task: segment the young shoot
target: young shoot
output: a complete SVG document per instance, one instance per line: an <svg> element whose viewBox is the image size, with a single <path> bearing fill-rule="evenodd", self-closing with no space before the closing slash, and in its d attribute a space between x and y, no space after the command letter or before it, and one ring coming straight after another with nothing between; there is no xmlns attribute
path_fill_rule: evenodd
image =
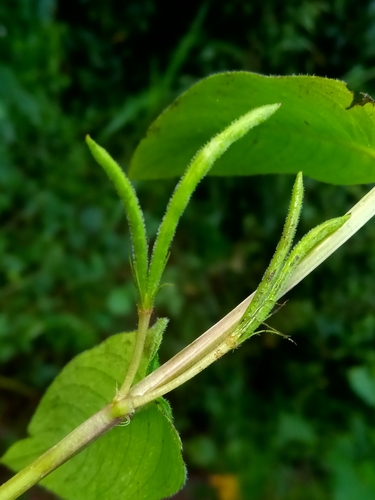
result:
<svg viewBox="0 0 375 500"><path fill-rule="evenodd" d="M132 268L135 282L138 293L139 308L145 309L146 284L148 265L148 255L146 231L143 214L136 194L134 188L125 173L105 149L98 145L91 137L87 135L86 142L94 158L102 167L114 185L119 195L124 206L129 225L133 250L132 261Z"/></svg>
<svg viewBox="0 0 375 500"><path fill-rule="evenodd" d="M160 226L153 250L148 277L147 287L148 291L149 305L151 307L160 285L160 281L167 262L169 251L179 220L200 180L209 172L215 161L223 155L230 145L242 138L248 131L264 122L274 114L279 108L281 104L271 104L254 109L236 120L223 131L211 139L195 156L177 186L170 200L164 217Z"/></svg>
<svg viewBox="0 0 375 500"><path fill-rule="evenodd" d="M223 131L211 139L195 156L175 190L170 200L164 217L161 223L154 246L150 267L148 269L148 259L147 240L143 214L133 187L125 174L119 166L103 148L98 145L87 135L86 141L94 157L106 172L114 184L121 198L127 214L133 247L133 259L132 266L139 297L138 312L138 333L133 355L124 381L116 396L117 402L125 397L134 381L142 356L153 307L154 300L167 262L169 250L180 218L188 203L191 196L200 180L204 177L218 158L236 141L240 139L251 129L265 121L277 111L281 104L272 104L263 106L252 110L233 122Z"/></svg>

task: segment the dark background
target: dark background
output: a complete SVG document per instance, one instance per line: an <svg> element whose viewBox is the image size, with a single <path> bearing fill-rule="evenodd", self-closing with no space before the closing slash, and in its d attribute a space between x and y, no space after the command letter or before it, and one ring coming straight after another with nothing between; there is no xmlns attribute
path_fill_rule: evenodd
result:
<svg viewBox="0 0 375 500"><path fill-rule="evenodd" d="M179 94L202 77L224 70L244 70L268 74L313 74L346 80L351 89L375 93L375 2L351 0L321 1L282 0L201 2L114 1L1 0L0 13L0 453L26 433L26 425L46 387L69 359L114 333L133 329L136 324L135 298L129 266L129 236L122 208L109 181L87 152L83 136L89 132L127 168L131 154L152 120ZM298 346L267 333L254 338L169 396L183 444L190 479L180 498L237 500L236 484L245 500L375 500L375 315L375 227L373 221L287 296L289 301L271 320L273 326L294 338ZM178 229L164 281L175 285L161 289L156 314L172 318L160 353L163 362L223 316L256 288L280 235L293 179L289 177L260 176L251 178L207 178L199 187ZM299 235L325 219L343 214L370 188L366 186L328 186L305 178L306 200ZM136 183L152 239L176 180ZM48 498L39 488L24 498ZM228 497L218 483L228 488Z"/></svg>

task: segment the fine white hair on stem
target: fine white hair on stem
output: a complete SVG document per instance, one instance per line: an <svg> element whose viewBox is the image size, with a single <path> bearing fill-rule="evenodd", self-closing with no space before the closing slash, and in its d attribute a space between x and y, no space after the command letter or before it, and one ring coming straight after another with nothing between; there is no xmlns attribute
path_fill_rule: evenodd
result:
<svg viewBox="0 0 375 500"><path fill-rule="evenodd" d="M132 388L131 393L134 398L146 396L164 387L175 378L180 376L185 371L189 371L192 377L195 372L193 366L201 360L206 359L213 350L221 345L226 337L234 330L254 297L255 291L235 308L188 346ZM375 215L375 187L346 213L351 217L346 223L314 247L311 251L290 274L278 298L283 296L323 262L352 236ZM178 386L187 381L190 377L181 377ZM175 387L170 384L170 390ZM164 394L169 391L160 391Z"/></svg>
<svg viewBox="0 0 375 500"><path fill-rule="evenodd" d="M252 110L231 123L226 129L211 139L195 156L177 185L168 205L167 209L158 231L152 253L147 282L148 296L151 305L159 286L162 274L166 264L169 248L174 236L179 220L199 182L203 179L216 161L234 142L240 139L251 129L267 120L279 109L280 103L263 106Z"/></svg>

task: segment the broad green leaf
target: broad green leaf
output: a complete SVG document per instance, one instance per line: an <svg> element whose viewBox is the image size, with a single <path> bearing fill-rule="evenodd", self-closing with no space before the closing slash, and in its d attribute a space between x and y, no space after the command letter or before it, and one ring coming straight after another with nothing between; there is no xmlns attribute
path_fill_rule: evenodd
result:
<svg viewBox="0 0 375 500"><path fill-rule="evenodd" d="M304 174L319 180L335 184L351 184L373 182L375 178L375 109L371 99L355 97L344 82L313 76L268 77L246 72L231 72L214 75L199 82L178 98L155 120L136 150L132 159L129 174L133 179L156 179L181 175L197 151L214 135L225 128L235 119L252 109L267 104L282 103L280 110L265 123L249 132L245 137L230 147L214 166L210 173L214 175L248 175L272 173L296 173L302 170Z"/></svg>
<svg viewBox="0 0 375 500"><path fill-rule="evenodd" d="M185 468L182 460L180 439L170 419L170 412L165 402L150 405L135 415L130 424L125 427L117 426L47 477L41 483L64 499L75 500L106 500L137 499L157 500L172 495L181 488L185 480ZM30 437L15 444L2 458L2 462L17 471L29 464L85 420L112 400L117 386L123 381L134 343L135 333L114 335L98 346L79 355L67 365L46 392L28 428ZM166 322L161 319L149 334L149 340L156 336L149 346L149 354L152 358ZM144 358L137 379L145 375L149 359Z"/></svg>

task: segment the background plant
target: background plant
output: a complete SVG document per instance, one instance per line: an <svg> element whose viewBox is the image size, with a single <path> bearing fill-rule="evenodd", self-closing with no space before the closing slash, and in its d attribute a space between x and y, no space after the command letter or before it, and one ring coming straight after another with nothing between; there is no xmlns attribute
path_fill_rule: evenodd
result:
<svg viewBox="0 0 375 500"><path fill-rule="evenodd" d="M73 19L62 3L19 1L16 9L4 2L0 8L2 23L1 55L2 149L0 170L2 231L0 238L2 278L0 348L2 368L1 427L2 449L22 434L40 394L69 358L114 332L132 329L135 323L134 299L128 267L127 231L122 211L109 185L103 184L101 171L93 169L81 138L89 131L125 163L152 118L179 92L202 76L224 69L241 69L278 74L307 72L346 79L353 88L373 92L372 59L374 13L372 3L338 2L269 2L253 6L240 2L226 2L197 12L192 4L176 14L168 46L157 36L168 16L155 2L139 2L118 6L111 2L77 3ZM301 490L312 498L353 498L372 494L371 483L374 446L372 385L374 322L372 315L374 289L373 232L369 226L291 295L288 308L274 318L273 326L293 335L298 344L297 351L273 336L263 336L201 375L200 382L179 390L170 397L185 445L187 464L201 478L220 473L232 473L261 498L300 498ZM188 210L177 235L167 277L175 288L165 287L157 305L159 316L170 315L172 335L163 347L163 357L170 356L225 313L255 287L272 254L276 227L281 227L289 194L290 178L210 179L199 186L195 203ZM332 204L341 214L359 198L366 187L334 188L306 180L306 207L301 222L301 233L332 215ZM146 206L148 228L155 229L174 181L139 185L142 204ZM205 478L197 487L208 488ZM334 281L341 284L332 294Z"/></svg>

